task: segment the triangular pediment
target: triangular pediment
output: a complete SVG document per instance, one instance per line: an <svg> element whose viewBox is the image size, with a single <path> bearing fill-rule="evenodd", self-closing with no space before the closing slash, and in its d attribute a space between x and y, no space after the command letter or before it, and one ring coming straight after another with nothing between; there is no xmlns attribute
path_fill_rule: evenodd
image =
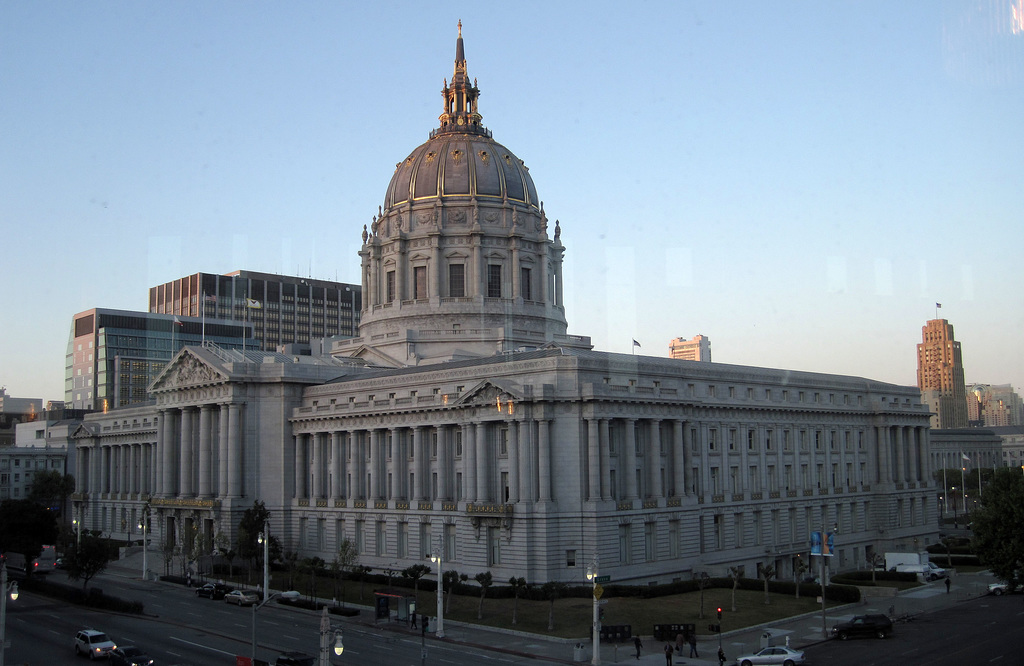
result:
<svg viewBox="0 0 1024 666"><path fill-rule="evenodd" d="M489 379L482 381L467 391L454 403L460 406L492 406L501 411L507 411L514 410L514 405L522 400L522 393L496 380Z"/></svg>
<svg viewBox="0 0 1024 666"><path fill-rule="evenodd" d="M400 368L404 365L396 359L380 351L379 349L365 345L361 345L350 352L346 353L344 357L359 359L372 366L381 366L391 368Z"/></svg>
<svg viewBox="0 0 1024 666"><path fill-rule="evenodd" d="M93 423L80 423L70 432L69 437L71 439L81 439L95 436L98 432L98 425Z"/></svg>
<svg viewBox="0 0 1024 666"><path fill-rule="evenodd" d="M188 348L184 348L178 354L158 375L148 388L149 392L160 392L188 388L201 387L224 383L230 379L229 375L206 360Z"/></svg>

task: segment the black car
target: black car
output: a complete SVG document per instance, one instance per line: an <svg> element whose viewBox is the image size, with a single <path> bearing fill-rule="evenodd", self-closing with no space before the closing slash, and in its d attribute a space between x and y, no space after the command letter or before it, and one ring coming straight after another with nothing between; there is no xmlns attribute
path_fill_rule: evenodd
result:
<svg viewBox="0 0 1024 666"><path fill-rule="evenodd" d="M316 660L315 657L299 652L287 652L279 655L275 662L275 666L314 666Z"/></svg>
<svg viewBox="0 0 1024 666"><path fill-rule="evenodd" d="M196 597L202 597L209 598L213 600L223 600L226 594L234 588L221 583L207 583L195 589Z"/></svg>
<svg viewBox="0 0 1024 666"><path fill-rule="evenodd" d="M130 646L120 646L111 651L109 659L111 666L152 666L155 661L140 648L128 645Z"/></svg>
<svg viewBox="0 0 1024 666"><path fill-rule="evenodd" d="M835 625L832 629L832 634L842 640L855 636L874 636L881 639L889 636L892 632L893 624L889 617L881 614L854 616L851 620Z"/></svg>

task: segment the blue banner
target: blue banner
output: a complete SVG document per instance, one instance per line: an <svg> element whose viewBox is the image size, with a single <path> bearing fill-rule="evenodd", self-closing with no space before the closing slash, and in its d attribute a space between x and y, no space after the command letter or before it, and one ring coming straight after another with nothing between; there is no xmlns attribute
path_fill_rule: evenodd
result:
<svg viewBox="0 0 1024 666"><path fill-rule="evenodd" d="M824 553L822 546L822 532L816 531L811 533L811 556L833 556L834 548L834 533L827 533L827 537L824 544Z"/></svg>

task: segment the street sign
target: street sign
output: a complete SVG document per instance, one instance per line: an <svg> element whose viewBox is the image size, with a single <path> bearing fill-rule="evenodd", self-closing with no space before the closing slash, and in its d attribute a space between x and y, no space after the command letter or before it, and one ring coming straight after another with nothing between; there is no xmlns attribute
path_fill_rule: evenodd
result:
<svg viewBox="0 0 1024 666"><path fill-rule="evenodd" d="M610 575L601 575L603 576L598 576L594 578L595 583L599 584L604 583L610 583Z"/></svg>
<svg viewBox="0 0 1024 666"><path fill-rule="evenodd" d="M595 585L593 590L594 598L599 600L603 593L603 587L600 585Z"/></svg>

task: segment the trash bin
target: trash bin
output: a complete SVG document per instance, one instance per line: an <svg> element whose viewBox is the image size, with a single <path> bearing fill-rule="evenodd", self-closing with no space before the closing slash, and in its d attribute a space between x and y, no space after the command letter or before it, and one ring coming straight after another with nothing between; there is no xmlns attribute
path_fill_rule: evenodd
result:
<svg viewBox="0 0 1024 666"><path fill-rule="evenodd" d="M761 648L774 647L775 645L775 635L772 630L766 630L761 634L760 645Z"/></svg>
<svg viewBox="0 0 1024 666"><path fill-rule="evenodd" d="M584 661L584 647L582 643L577 643L574 647L574 651L573 662L580 662Z"/></svg>

